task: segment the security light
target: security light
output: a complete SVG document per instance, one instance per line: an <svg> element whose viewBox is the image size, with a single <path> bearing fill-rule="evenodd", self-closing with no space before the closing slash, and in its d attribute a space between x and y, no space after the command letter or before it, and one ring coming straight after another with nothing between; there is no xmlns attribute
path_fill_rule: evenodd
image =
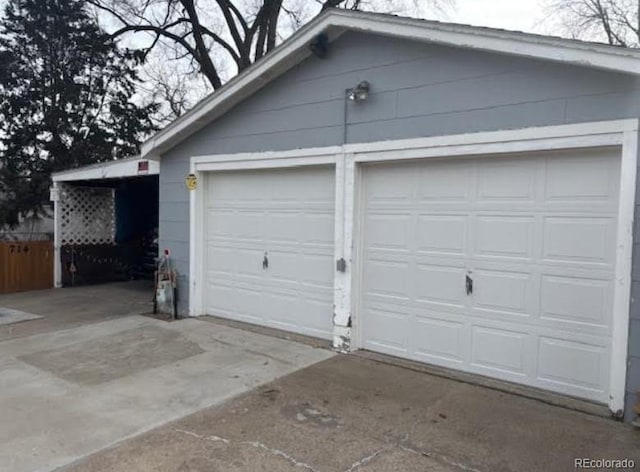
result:
<svg viewBox="0 0 640 472"><path fill-rule="evenodd" d="M370 84L366 81L362 81L354 88L347 90L347 98L351 101L358 103L362 102L367 100L369 96Z"/></svg>

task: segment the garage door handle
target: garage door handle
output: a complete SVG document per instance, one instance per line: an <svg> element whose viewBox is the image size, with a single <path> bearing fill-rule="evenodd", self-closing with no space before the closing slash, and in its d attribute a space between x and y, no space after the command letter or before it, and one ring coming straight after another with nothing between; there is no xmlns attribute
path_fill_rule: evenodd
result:
<svg viewBox="0 0 640 472"><path fill-rule="evenodd" d="M473 293L473 279L467 275L466 276L466 294L469 295Z"/></svg>
<svg viewBox="0 0 640 472"><path fill-rule="evenodd" d="M265 270L268 268L269 264L268 257L267 258L267 253L265 252L263 260L263 264L262 265Z"/></svg>

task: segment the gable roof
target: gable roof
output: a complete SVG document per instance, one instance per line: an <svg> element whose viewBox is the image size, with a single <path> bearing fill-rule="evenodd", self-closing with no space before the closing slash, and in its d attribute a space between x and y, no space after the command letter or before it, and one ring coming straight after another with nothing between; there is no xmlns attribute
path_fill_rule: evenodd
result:
<svg viewBox="0 0 640 472"><path fill-rule="evenodd" d="M640 74L640 50L582 41L488 28L402 17L377 13L351 11L333 8L323 13L307 24L263 58L228 82L221 88L200 101L195 107L144 142L141 147L141 157L156 158L189 136L213 121L237 104L312 54L309 45L318 34L325 32L331 42L346 31L356 31L443 45L532 58L631 74Z"/></svg>

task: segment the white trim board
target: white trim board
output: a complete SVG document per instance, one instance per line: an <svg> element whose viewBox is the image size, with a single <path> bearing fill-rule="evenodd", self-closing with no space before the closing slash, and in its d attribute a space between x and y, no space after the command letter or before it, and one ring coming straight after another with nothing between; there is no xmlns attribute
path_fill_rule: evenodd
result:
<svg viewBox="0 0 640 472"><path fill-rule="evenodd" d="M224 86L198 103L194 108L142 144L141 153L142 157L156 158L187 137L222 115L231 108L311 55L308 44L319 34L325 32L331 40L350 30L383 35L435 44L520 56L632 74L640 74L640 52L631 48L621 48L600 44L487 28L423 20L380 14L348 11L341 9L330 9L310 22L272 51L264 58L231 80Z"/></svg>
<svg viewBox="0 0 640 472"><path fill-rule="evenodd" d="M627 349L631 287L631 275L639 120L610 121L436 137L287 151L228 155L197 156L191 158L191 171L204 180L207 171L256 168L257 163L261 163L261 168L269 168L326 164L336 164L336 197L344 200L336 201L335 224L335 257L344 257L347 262L347 272L335 273L334 286L335 317L334 330L334 347L342 350L358 348L358 304L357 300L358 274L352 267L354 255L358 253L356 220L358 216L359 168L364 163L418 159L507 154L553 150L616 146L622 149L622 161L616 246L616 280L614 294L610 390L609 408L615 416L623 411L627 368ZM191 193L190 204L191 225L190 232L190 270L191 284L190 314L195 315L203 314L203 294L196 281L204 275L204 258L196 256L203 251L203 182Z"/></svg>
<svg viewBox="0 0 640 472"><path fill-rule="evenodd" d="M137 157L95 164L52 174L52 178L53 182L65 182L124 178L131 177L137 177L149 175L159 175L160 169L160 162L158 161L145 159ZM139 172L138 164L143 162L148 164L148 171Z"/></svg>
<svg viewBox="0 0 640 472"><path fill-rule="evenodd" d="M623 138L621 168L621 176L619 192L618 217L613 315L611 365L610 372L610 397L609 408L616 416L621 417L624 412L624 404L627 370L627 361L630 313L633 235L638 160L638 129L624 131Z"/></svg>
<svg viewBox="0 0 640 472"><path fill-rule="evenodd" d="M335 164L337 155L342 152L339 146L302 149L280 152L270 151L258 153L246 153L196 156L191 158L192 172L220 171L227 170L252 169L287 167L294 167L308 165L314 165Z"/></svg>

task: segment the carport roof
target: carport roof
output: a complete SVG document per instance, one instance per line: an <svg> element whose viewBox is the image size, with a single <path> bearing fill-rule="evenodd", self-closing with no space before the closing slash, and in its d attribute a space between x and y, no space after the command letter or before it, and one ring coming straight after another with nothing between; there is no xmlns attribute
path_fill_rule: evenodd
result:
<svg viewBox="0 0 640 472"><path fill-rule="evenodd" d="M53 182L63 182L84 181L125 178L142 176L155 175L159 175L160 164L158 161L154 161L142 158L139 155L134 157L99 163L52 174L52 178Z"/></svg>
<svg viewBox="0 0 640 472"><path fill-rule="evenodd" d="M191 110L154 135L141 145L141 156L156 160L162 154L205 126L312 54L309 45L319 33L326 33L330 42L346 31L357 31L450 46L539 59L630 74L640 74L640 50L626 48L597 43L488 28L402 17L384 14L330 9L307 24L267 55L200 102Z"/></svg>

